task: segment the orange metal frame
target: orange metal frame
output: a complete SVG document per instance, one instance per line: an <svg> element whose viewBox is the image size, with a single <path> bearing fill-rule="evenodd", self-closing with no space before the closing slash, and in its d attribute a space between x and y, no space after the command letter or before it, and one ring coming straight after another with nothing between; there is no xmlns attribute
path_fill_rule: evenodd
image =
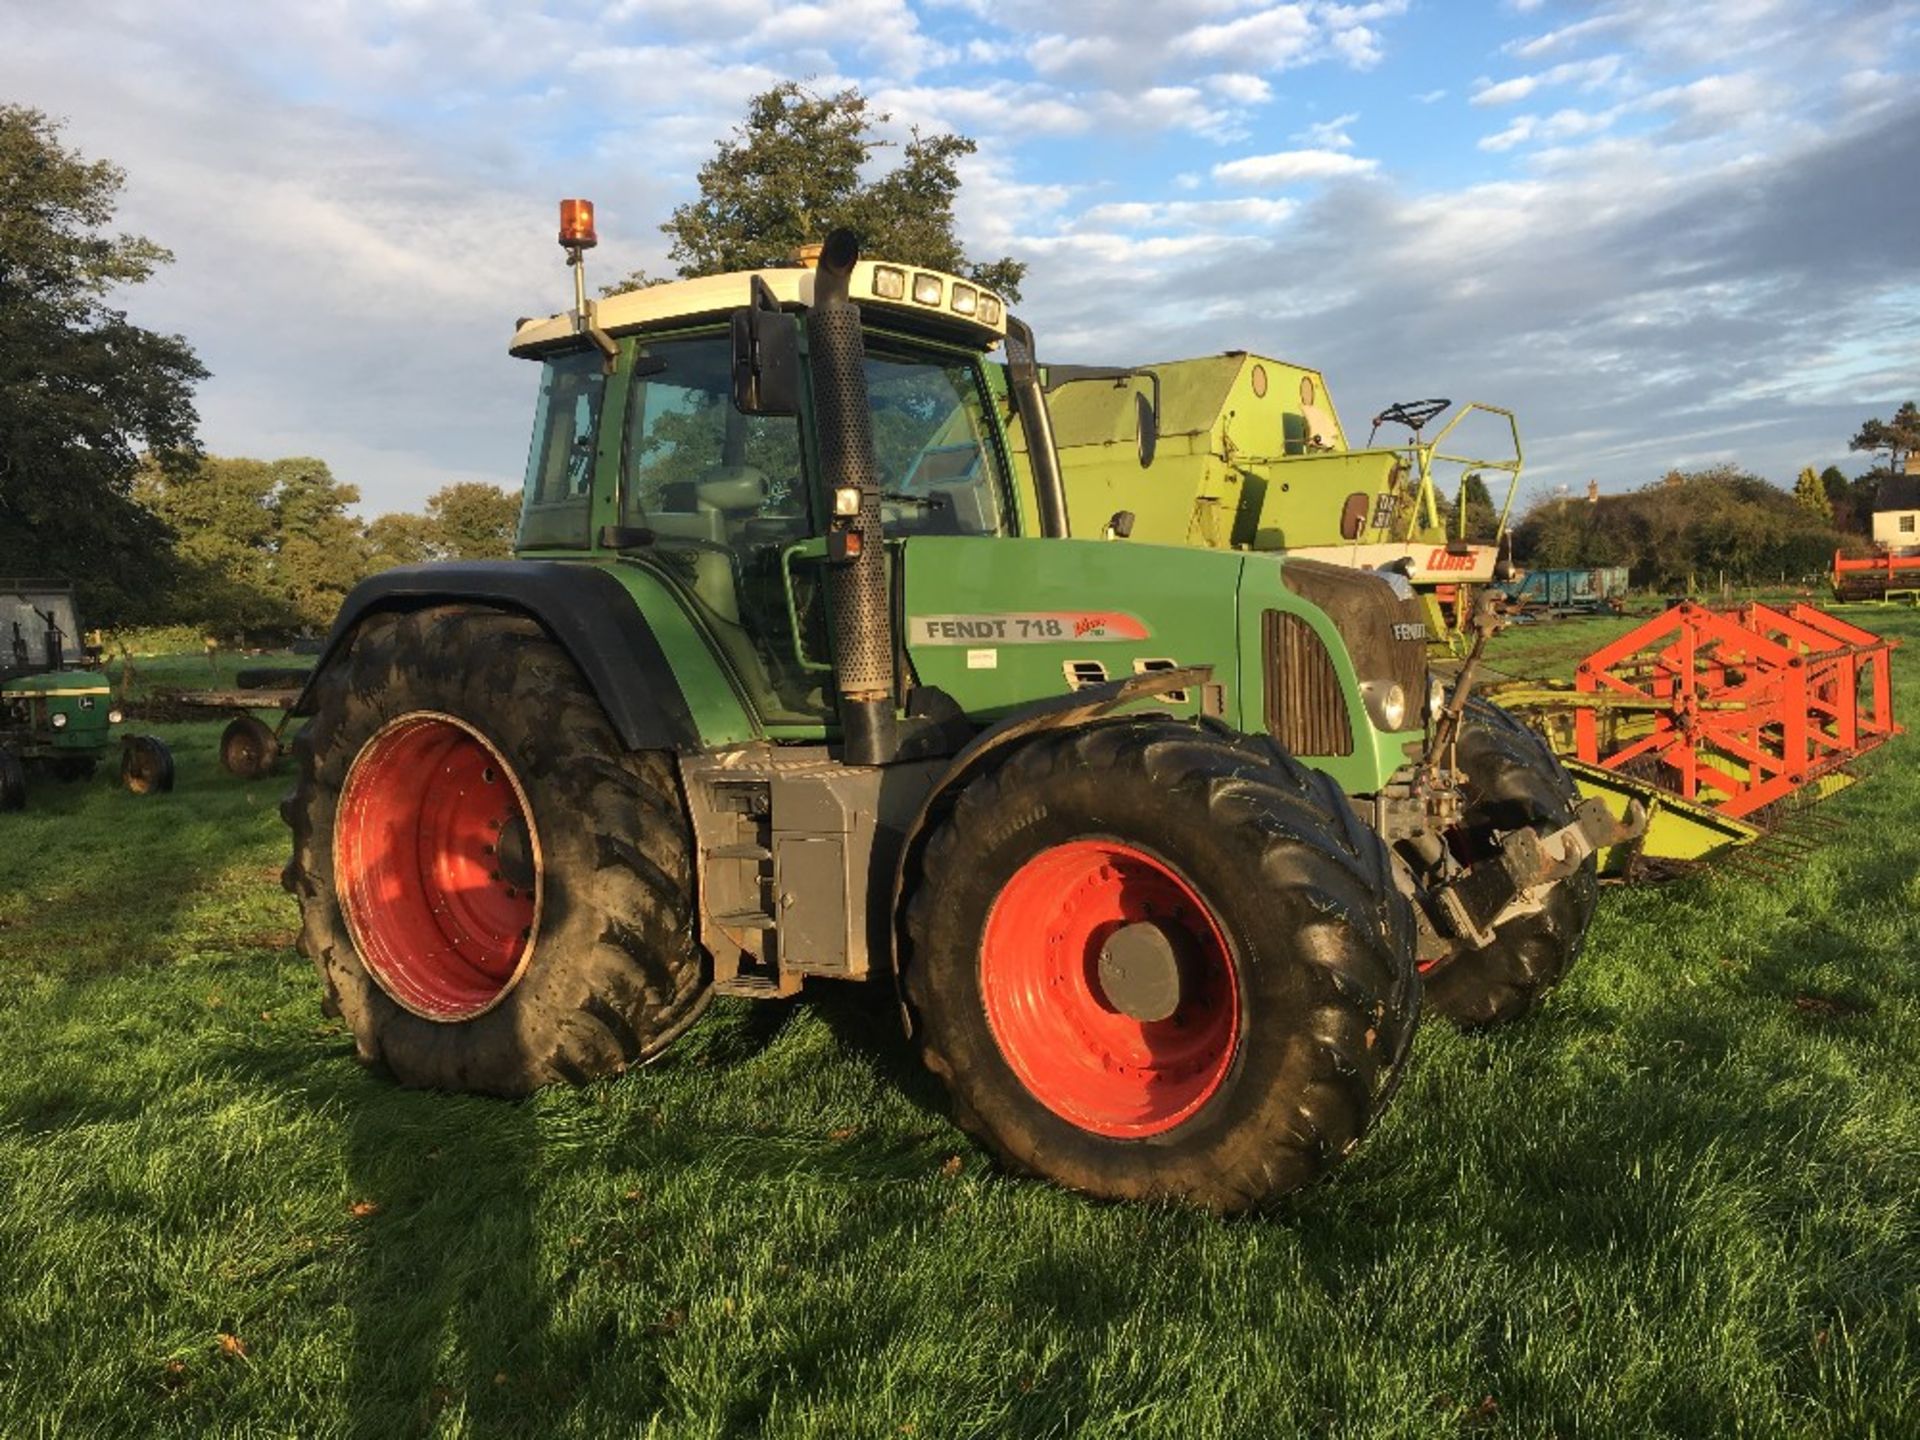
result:
<svg viewBox="0 0 1920 1440"><path fill-rule="evenodd" d="M1747 816L1853 760L1901 731L1893 719L1890 662L1895 643L1806 604L1782 610L1757 603L1723 611L1685 602L1590 655L1576 671L1576 690L1611 697L1647 717L1645 723L1602 730L1595 707L1581 707L1575 717L1576 752L1580 760L1617 772L1654 761L1665 768L1663 779L1683 797L1734 817Z"/></svg>
<svg viewBox="0 0 1920 1440"><path fill-rule="evenodd" d="M1836 551L1830 581L1835 595L1843 599L1867 599L1883 597L1890 590L1920 589L1920 553L1900 554L1887 551L1870 556L1850 558Z"/></svg>

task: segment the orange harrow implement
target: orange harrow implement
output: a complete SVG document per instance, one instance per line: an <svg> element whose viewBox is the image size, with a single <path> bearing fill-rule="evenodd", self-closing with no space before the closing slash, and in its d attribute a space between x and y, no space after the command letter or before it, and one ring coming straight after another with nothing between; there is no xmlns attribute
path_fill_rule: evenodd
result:
<svg viewBox="0 0 1920 1440"><path fill-rule="evenodd" d="M1576 671L1575 700L1574 755L1605 770L1653 779L1686 800L1737 818L1748 816L1843 767L1899 732L1892 716L1890 658L1894 643L1804 603L1782 610L1756 603L1724 611L1685 602L1592 653Z"/></svg>
<svg viewBox="0 0 1920 1440"><path fill-rule="evenodd" d="M1656 876L1726 856L1735 869L1772 874L1754 842L1767 839L1769 849L1795 853L1796 837L1774 828L1781 800L1821 800L1852 782L1847 765L1901 731L1893 719L1890 662L1895 643L1806 604L1780 609L1758 603L1720 611L1689 602L1671 609L1590 654L1577 668L1574 683L1514 681L1491 686L1490 698L1527 716L1560 755L1584 796L1604 799L1616 815L1637 800L1650 819L1642 838L1602 856L1602 873L1617 878ZM1817 830L1824 827L1796 805L1793 827Z"/></svg>
<svg viewBox="0 0 1920 1440"><path fill-rule="evenodd" d="M1897 554L1887 551L1870 556L1850 558L1839 552L1835 554L1830 581L1835 596L1841 600L1879 600L1895 594L1920 595L1920 553Z"/></svg>

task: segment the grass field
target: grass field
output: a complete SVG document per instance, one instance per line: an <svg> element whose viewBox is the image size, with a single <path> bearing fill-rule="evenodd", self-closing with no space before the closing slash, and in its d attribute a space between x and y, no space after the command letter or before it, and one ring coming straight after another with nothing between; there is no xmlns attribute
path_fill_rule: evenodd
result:
<svg viewBox="0 0 1920 1440"><path fill-rule="evenodd" d="M1585 959L1542 1015L1490 1037L1423 1028L1410 1077L1385 1121L1334 1179L1258 1219L1102 1205L1000 1175L945 1118L942 1095L899 1038L885 996L818 986L796 1004L721 1003L661 1064L627 1079L514 1104L400 1091L354 1064L347 1035L318 1014L314 976L291 950L295 911L277 883L288 842L275 810L285 778L241 785L217 771L218 723L161 727L180 764L175 795L140 801L106 784L37 788L29 811L0 825L0 1435L1290 1436L1913 1436L1920 1431L1920 784L1911 736L1885 749L1871 779L1828 804L1846 830L1783 884L1716 876L1604 895ZM1502 637L1515 667L1559 663L1620 628L1602 620ZM1862 611L1914 647L1895 659L1904 716L1920 716L1920 616Z"/></svg>

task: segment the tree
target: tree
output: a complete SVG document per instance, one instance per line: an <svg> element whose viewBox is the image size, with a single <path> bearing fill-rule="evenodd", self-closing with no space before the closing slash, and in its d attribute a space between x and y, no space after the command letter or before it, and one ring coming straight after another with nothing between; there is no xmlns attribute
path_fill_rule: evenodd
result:
<svg viewBox="0 0 1920 1440"><path fill-rule="evenodd" d="M520 505L516 496L486 482L457 482L434 493L427 501L425 514L394 513L380 516L366 526L369 573L401 565L444 560L505 558L511 554Z"/></svg>
<svg viewBox="0 0 1920 1440"><path fill-rule="evenodd" d="M1886 454L1884 473L1899 474L1916 458L1920 458L1920 408L1911 400L1901 405L1889 422L1875 418L1865 421L1850 443L1849 449Z"/></svg>
<svg viewBox="0 0 1920 1440"><path fill-rule="evenodd" d="M977 149L974 141L963 136L910 134L896 167L870 179L867 174L874 153L891 145L873 132L891 116L873 109L855 87L821 97L789 81L752 98L745 121L699 171L700 198L677 207L662 229L671 239L670 254L683 278L786 264L802 244L819 241L836 225L854 229L868 252L967 276L1013 302L1026 266L1007 257L980 265L968 261L953 231L959 160ZM638 271L605 293L636 289L658 282Z"/></svg>
<svg viewBox="0 0 1920 1440"><path fill-rule="evenodd" d="M1812 515L1824 523L1831 523L1833 519L1833 508L1826 485L1812 467L1808 466L1799 473L1794 490L1794 496L1797 502Z"/></svg>
<svg viewBox="0 0 1920 1440"><path fill-rule="evenodd" d="M1627 565L1636 584L1676 589L1695 577L1723 572L1735 582L1807 577L1824 569L1841 540L1835 530L1782 489L1729 465L1693 472L1673 471L1657 482L1627 494L1601 496L1591 504L1552 500L1533 506L1515 529L1515 550L1520 562L1540 568L1598 565Z"/></svg>
<svg viewBox="0 0 1920 1440"><path fill-rule="evenodd" d="M519 513L519 497L484 481L457 482L439 490L426 502L430 540L441 559L505 558L511 554Z"/></svg>
<svg viewBox="0 0 1920 1440"><path fill-rule="evenodd" d="M369 547L359 522L347 512L358 499L357 487L335 481L325 463L308 457L278 460L208 457L187 472L173 473L151 463L140 475L139 499L180 535L181 577L175 589L172 609L181 618L222 634L321 628L332 620L348 590L370 570Z"/></svg>
<svg viewBox="0 0 1920 1440"><path fill-rule="evenodd" d="M438 558L433 524L426 516L408 513L392 513L379 516L367 525L370 571L379 571L403 565L419 564Z"/></svg>
<svg viewBox="0 0 1920 1440"><path fill-rule="evenodd" d="M59 124L38 110L0 104L0 573L49 573L73 578L90 621L110 624L151 615L153 599L172 575L172 537L165 525L131 498L140 454L146 450L162 470L188 470L198 454L192 386L207 375L184 339L141 329L108 302L117 287L141 284L172 256L143 237L108 232L125 173L106 161L89 162L59 142Z"/></svg>

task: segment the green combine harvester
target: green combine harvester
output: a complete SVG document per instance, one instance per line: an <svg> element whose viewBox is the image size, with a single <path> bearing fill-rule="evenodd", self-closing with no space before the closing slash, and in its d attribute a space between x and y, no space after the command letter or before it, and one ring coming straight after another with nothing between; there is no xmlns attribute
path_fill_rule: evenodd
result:
<svg viewBox="0 0 1920 1440"><path fill-rule="evenodd" d="M72 585L62 581L29 579L0 579L0 810L18 810L26 805L30 774L37 771L64 782L89 779L115 742L113 731L123 720L104 675L96 668L81 668L89 656L82 645ZM172 788L172 760L164 744L155 737L127 735L121 739L121 776L128 789L143 794Z"/></svg>
<svg viewBox="0 0 1920 1440"><path fill-rule="evenodd" d="M567 201L559 236L576 276L572 310L519 323L510 348L540 370L516 560L415 566L375 576L350 594L300 698L287 885L302 907L302 944L363 1057L409 1085L504 1095L616 1074L660 1056L715 994L777 999L819 979L892 984L908 1035L949 1091L957 1119L1009 1167L1093 1194L1241 1209L1315 1180L1349 1154L1396 1089L1423 1008L1470 1026L1510 1021L1532 1009L1578 957L1595 899L1595 852L1635 832L1576 788L1532 731L1429 670L1421 606L1405 577L1234 548L1089 540L1049 443L1017 463L1000 402L1044 443L1050 415L1030 331L967 279L860 255L850 234L830 236L816 265L720 275L589 301L580 262L595 239L589 205Z"/></svg>
<svg viewBox="0 0 1920 1440"><path fill-rule="evenodd" d="M1373 417L1365 445L1353 448L1320 371L1241 350L1136 367L1048 366L1045 370L1052 438L1078 537L1126 536L1148 543L1287 554L1354 568L1397 571L1415 587L1433 639L1458 641L1468 631L1475 591L1511 572L1504 552L1510 514L1524 464L1517 424L1510 410L1475 402L1458 408L1430 440L1424 432L1452 407L1444 398L1395 403ZM1505 479L1504 494L1477 510L1468 477ZM1014 425L1014 451L1026 457L1024 426ZM1375 445L1384 429L1392 443Z"/></svg>

